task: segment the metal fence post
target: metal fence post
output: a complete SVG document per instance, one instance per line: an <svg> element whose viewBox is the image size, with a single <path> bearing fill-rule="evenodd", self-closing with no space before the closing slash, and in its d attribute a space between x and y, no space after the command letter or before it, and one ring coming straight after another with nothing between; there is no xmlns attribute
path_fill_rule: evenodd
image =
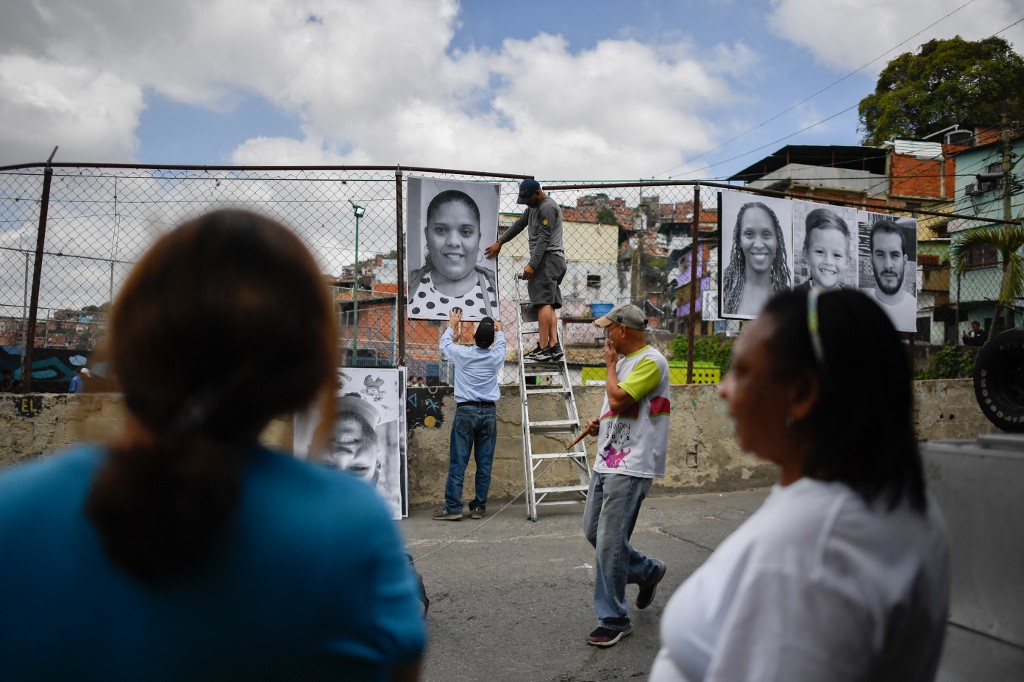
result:
<svg viewBox="0 0 1024 682"><path fill-rule="evenodd" d="M396 313L398 329L398 366L406 366L405 335L406 304L405 295L404 264L405 262L403 220L402 213L403 198L402 185L403 175L400 166L396 168L395 178L396 186L396 232L397 274Z"/></svg>
<svg viewBox="0 0 1024 682"><path fill-rule="evenodd" d="M694 319L697 312L695 308L697 289L699 233L700 221L700 184L694 184L693 217L691 224L691 269L689 299L688 347L687 358L687 384L693 384L694 346L695 338Z"/></svg>
<svg viewBox="0 0 1024 682"><path fill-rule="evenodd" d="M47 161L44 171L43 191L42 190L32 284L26 340L22 358L22 384L24 393L31 392L32 384L32 367L35 338L39 293L41 282L41 273L45 243L48 209L53 170L51 164L57 149L56 145Z"/></svg>

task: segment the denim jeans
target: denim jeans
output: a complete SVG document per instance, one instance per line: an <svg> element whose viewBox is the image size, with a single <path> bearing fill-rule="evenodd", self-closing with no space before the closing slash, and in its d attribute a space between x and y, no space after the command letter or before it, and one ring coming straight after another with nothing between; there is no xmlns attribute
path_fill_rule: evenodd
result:
<svg viewBox="0 0 1024 682"><path fill-rule="evenodd" d="M657 563L631 546L629 541L637 520L641 504L650 490L653 480L622 474L601 473L593 471L583 519L584 534L596 551L594 602L600 626L617 631L628 629L630 621L625 594L626 585L631 583L645 585L653 576Z"/></svg>
<svg viewBox="0 0 1024 682"><path fill-rule="evenodd" d="M490 482L496 439L496 409L494 405L461 405L457 407L450 439L450 464L445 489L445 506L448 511L454 513L461 513L463 508L462 497L464 477L471 451L473 450L476 463L475 496L469 508L485 508Z"/></svg>

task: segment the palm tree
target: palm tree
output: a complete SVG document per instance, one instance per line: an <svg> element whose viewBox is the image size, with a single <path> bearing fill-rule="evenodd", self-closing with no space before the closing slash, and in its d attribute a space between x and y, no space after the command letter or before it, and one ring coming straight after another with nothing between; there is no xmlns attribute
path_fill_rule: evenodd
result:
<svg viewBox="0 0 1024 682"><path fill-rule="evenodd" d="M993 323L988 331L986 342L992 335L993 329L999 326L999 309L1004 308L1009 312L1013 301L1024 297L1024 256L1020 253L1024 245L1024 225L1019 217L1015 223L1010 223L995 227L984 227L971 229L961 233L951 247L951 259L958 272L962 272L967 269L969 254L974 247L985 245L992 246L998 251L1002 265L1002 274Z"/></svg>

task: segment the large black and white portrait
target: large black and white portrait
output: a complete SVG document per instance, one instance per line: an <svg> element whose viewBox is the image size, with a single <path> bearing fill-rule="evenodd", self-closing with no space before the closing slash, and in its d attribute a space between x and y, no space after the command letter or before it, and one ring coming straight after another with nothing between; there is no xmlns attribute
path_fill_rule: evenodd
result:
<svg viewBox="0 0 1024 682"><path fill-rule="evenodd" d="M373 485L388 505L394 519L399 519L408 514L407 451L405 416L405 389L404 368L338 368L339 388L336 397L333 425L325 447L317 450L313 447L314 435L320 422L320 415L313 409L298 413L294 417L294 452L297 457L316 461L328 467L345 470Z"/></svg>
<svg viewBox="0 0 1024 682"><path fill-rule="evenodd" d="M860 253L859 272L860 287L868 295L878 302L887 313L897 330L904 332L915 332L917 307L916 284L917 220L913 219L863 211L858 211L859 249Z"/></svg>
<svg viewBox="0 0 1024 682"><path fill-rule="evenodd" d="M720 194L720 221L723 261L720 302L722 318L752 319L757 316L767 301L773 294L792 286L792 218L791 201L769 197L759 197L746 193L723 190Z"/></svg>
<svg viewBox="0 0 1024 682"><path fill-rule="evenodd" d="M813 286L824 289L847 288L858 289L858 273L856 265L858 211L854 208L793 200L794 284L796 288L809 288Z"/></svg>
<svg viewBox="0 0 1024 682"><path fill-rule="evenodd" d="M406 247L408 294L407 315L411 319L447 320L452 307L462 308L464 320L478 321L485 317L498 317L497 259L486 260L483 249L497 240L499 185L495 183L463 182L431 178L410 177L408 181Z"/></svg>

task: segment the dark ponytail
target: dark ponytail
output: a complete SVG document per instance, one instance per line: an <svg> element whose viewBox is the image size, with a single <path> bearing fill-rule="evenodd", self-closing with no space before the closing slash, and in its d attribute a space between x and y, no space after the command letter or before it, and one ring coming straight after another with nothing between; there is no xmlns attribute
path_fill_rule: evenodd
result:
<svg viewBox="0 0 1024 682"><path fill-rule="evenodd" d="M145 580L154 579L179 573L207 552L219 537L241 495L240 473L242 457L241 449L195 436L180 440L114 448L108 464L96 476L86 507L86 514L100 533L104 548L112 561L128 573Z"/></svg>

